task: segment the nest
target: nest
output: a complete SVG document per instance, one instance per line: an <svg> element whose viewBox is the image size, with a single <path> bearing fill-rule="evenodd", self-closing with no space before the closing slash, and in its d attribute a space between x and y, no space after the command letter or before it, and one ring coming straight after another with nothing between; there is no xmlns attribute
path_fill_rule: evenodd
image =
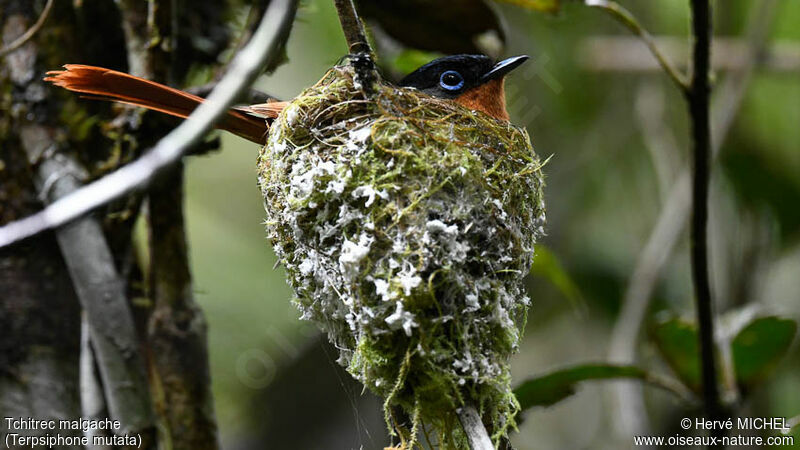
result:
<svg viewBox="0 0 800 450"><path fill-rule="evenodd" d="M509 358L518 348L529 302L522 280L529 270L536 240L543 234L544 216L542 164L532 148L526 130L414 90L379 84L369 100L354 83L351 69L338 66L292 102L271 127L268 142L259 155L259 183L265 199L267 231L296 295L294 301L305 319L315 322L341 352L338 362L367 387L384 398L387 421L405 440L414 440L422 422L436 427L439 446L460 448L464 441L454 412L466 402L475 404L497 442L514 423L513 418L519 407L510 389ZM411 418L411 430L399 425L398 408Z"/></svg>

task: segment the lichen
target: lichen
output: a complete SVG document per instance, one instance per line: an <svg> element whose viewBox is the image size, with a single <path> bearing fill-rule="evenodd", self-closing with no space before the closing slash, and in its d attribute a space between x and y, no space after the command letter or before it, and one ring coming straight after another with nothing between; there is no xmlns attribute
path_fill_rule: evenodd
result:
<svg viewBox="0 0 800 450"><path fill-rule="evenodd" d="M286 271L303 319L315 321L339 350L339 363L371 390L384 397L387 422L397 406L415 421L413 430L419 429L419 420L436 427L441 448L462 447L464 441L454 413L467 401L475 403L497 442L513 425L518 406L510 388L509 357L517 350L529 303L522 281L531 266L535 240L543 234L544 215L542 166L524 129L416 91L380 84L374 97L367 99L354 85L350 68L337 67L291 102L270 129L268 142L259 155L259 182L265 201L267 232ZM411 432L395 423L404 441L415 438Z"/></svg>

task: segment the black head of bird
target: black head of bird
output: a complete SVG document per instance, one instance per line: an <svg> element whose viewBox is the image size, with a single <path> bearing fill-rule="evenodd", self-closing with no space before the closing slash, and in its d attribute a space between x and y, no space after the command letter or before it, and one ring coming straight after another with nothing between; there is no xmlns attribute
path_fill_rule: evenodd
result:
<svg viewBox="0 0 800 450"><path fill-rule="evenodd" d="M530 58L525 55L508 58L496 63L485 55L454 55L440 58L422 66L401 80L400 85L404 87L412 87L435 97L453 100L471 109L482 111L496 118L505 120L509 118L505 105L504 76Z"/></svg>

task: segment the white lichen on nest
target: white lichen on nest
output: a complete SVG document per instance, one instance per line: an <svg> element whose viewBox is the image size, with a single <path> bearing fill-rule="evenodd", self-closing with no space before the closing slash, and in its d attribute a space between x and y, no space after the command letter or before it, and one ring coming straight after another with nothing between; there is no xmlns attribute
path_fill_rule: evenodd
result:
<svg viewBox="0 0 800 450"><path fill-rule="evenodd" d="M259 181L265 200L268 234L286 271L303 318L317 322L340 351L339 362L368 387L387 399L387 408L398 405L408 413L438 427L442 444L459 439L453 413L466 400L476 403L498 439L512 423L518 407L510 389L508 359L518 346L529 303L522 281L531 266L535 240L543 234L544 216L541 164L524 129L411 90L381 85L371 101L354 87L349 68L333 69L321 82L298 96L271 127L268 142L259 156Z"/></svg>

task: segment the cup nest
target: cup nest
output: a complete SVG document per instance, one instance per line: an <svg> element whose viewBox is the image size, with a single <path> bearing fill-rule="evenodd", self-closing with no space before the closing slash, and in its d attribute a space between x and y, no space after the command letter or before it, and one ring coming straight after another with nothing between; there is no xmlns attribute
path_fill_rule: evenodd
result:
<svg viewBox="0 0 800 450"><path fill-rule="evenodd" d="M402 442L414 441L422 423L434 426L440 446L461 448L465 443L454 412L467 402L475 404L497 443L513 425L519 407L511 390L509 357L517 351L530 302L522 283L531 266L536 239L542 236L545 219L542 166L524 129L417 91L381 83L369 99L354 84L351 68L343 66L331 69L321 81L295 98L276 120L258 160L259 182L265 201L267 231L288 278L303 318L317 323L340 352L338 362L367 387L384 398L387 423L400 433ZM401 414L410 417L411 427L402 426Z"/></svg>

